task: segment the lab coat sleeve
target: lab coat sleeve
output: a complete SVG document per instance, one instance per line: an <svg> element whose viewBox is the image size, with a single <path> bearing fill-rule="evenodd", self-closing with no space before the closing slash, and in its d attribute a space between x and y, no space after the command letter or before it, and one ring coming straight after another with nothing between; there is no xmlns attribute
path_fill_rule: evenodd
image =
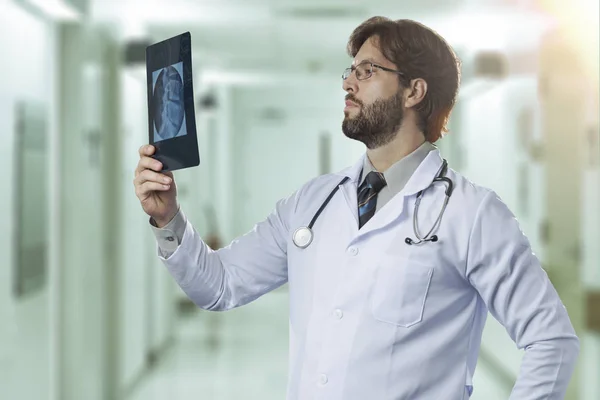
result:
<svg viewBox="0 0 600 400"><path fill-rule="evenodd" d="M244 305L287 282L287 262L288 218L295 208L297 193L277 202L276 207L266 219L256 224L252 230L236 239L226 247L214 251L205 244L188 219L181 243L168 258L158 255L176 282L190 299L200 308L213 311L223 311Z"/></svg>
<svg viewBox="0 0 600 400"><path fill-rule="evenodd" d="M529 241L523 233L514 215L494 192L490 191L479 206L470 235L466 270L467 278L483 299L492 315L503 325L518 348L525 350L517 380L510 396L511 400L541 399L554 400L563 399L574 369L579 351L579 340L570 321L567 311L539 261L532 251Z"/></svg>

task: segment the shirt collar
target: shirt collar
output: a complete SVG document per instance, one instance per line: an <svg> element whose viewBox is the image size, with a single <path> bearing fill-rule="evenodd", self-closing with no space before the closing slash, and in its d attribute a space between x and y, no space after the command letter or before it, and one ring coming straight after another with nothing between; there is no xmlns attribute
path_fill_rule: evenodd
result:
<svg viewBox="0 0 600 400"><path fill-rule="evenodd" d="M426 141L411 153L401 159L388 168L383 174L389 189L394 194L399 193L404 187L418 167L431 151L438 149L435 145L428 141ZM362 175L360 178L359 187L364 180L367 174L372 171L376 171L366 154L362 159Z"/></svg>
<svg viewBox="0 0 600 400"><path fill-rule="evenodd" d="M411 172L410 179L406 183L405 187L401 189L406 195L412 195L428 186L441 166L443 161L437 147L431 143L427 142L420 146L418 154L421 155L414 158L419 158L422 156L421 152L421 147L429 148L428 152L423 151L425 157L415 170ZM333 174L342 177L348 177L350 183L357 184L359 177L364 165L366 156L366 151L355 163L355 164ZM399 161L404 160L408 156Z"/></svg>

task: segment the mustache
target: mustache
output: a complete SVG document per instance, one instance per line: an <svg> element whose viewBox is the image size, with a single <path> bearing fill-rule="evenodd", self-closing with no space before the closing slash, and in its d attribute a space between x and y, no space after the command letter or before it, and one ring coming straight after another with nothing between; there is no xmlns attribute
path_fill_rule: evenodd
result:
<svg viewBox="0 0 600 400"><path fill-rule="evenodd" d="M346 95L345 97L345 101L350 101L360 106L364 105L362 103L362 102L355 98L354 96L350 95Z"/></svg>

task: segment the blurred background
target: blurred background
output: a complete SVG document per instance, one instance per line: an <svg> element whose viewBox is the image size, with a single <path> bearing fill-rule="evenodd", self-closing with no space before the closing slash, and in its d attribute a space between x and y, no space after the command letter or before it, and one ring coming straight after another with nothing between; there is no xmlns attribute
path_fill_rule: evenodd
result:
<svg viewBox="0 0 600 400"><path fill-rule="evenodd" d="M583 348L566 399L600 400L600 198L598 0L402 0L144 0L0 0L0 170L4 171L0 207L6 236L0 242L0 400L284 399L287 376L288 344L287 284L242 308L222 313L205 312L190 304L156 257L156 242L132 186L140 146L148 142L145 47L189 30L192 36L196 118L201 166L175 172L181 205L197 231L217 247L248 231L269 213L276 202L316 175L335 171L353 163L365 148L345 138L341 130L344 96L341 73L352 61L344 51L348 37L355 27L372 15L415 19L438 31L453 46L463 63L461 90L450 124L451 133L436 143L453 168L479 184L493 188L512 209L566 306ZM523 357L502 326L489 315L474 381L474 400L507 399Z"/></svg>

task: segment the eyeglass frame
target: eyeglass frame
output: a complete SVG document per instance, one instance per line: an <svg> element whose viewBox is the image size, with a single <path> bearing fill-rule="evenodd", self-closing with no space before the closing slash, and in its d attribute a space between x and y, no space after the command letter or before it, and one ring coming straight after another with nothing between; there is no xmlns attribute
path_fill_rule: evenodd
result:
<svg viewBox="0 0 600 400"><path fill-rule="evenodd" d="M370 61L364 61L356 65L345 69L342 75L342 79L345 81L359 66L367 64L371 64L370 72L369 76L365 78L361 79L356 76L357 80L362 81L369 79L373 73L373 67L379 68L384 71L396 73L406 80L406 76L403 72L385 67ZM344 74L348 73L346 77L344 79Z"/></svg>

